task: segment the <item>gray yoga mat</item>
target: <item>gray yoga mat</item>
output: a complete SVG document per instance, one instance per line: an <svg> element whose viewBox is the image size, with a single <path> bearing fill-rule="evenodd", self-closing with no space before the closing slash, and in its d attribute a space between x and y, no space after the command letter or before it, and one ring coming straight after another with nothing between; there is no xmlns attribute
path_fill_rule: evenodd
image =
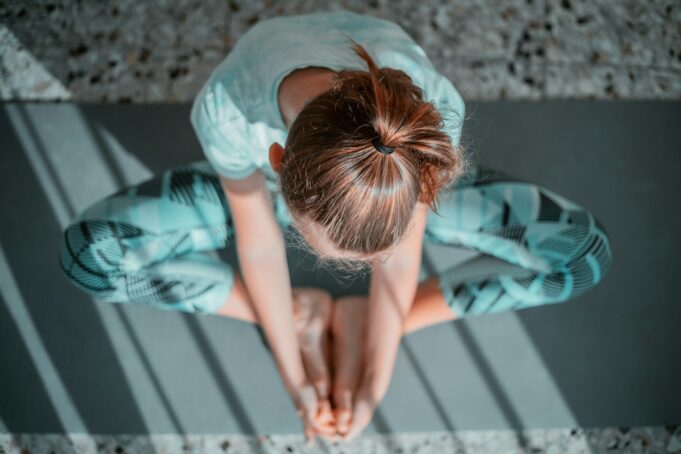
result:
<svg viewBox="0 0 681 454"><path fill-rule="evenodd" d="M592 210L610 231L615 264L603 284L568 303L442 324L403 337L391 386L367 432L598 426L659 425L681 421L681 307L678 294L681 209L677 180L681 166L681 104L656 102L470 102L468 108L463 141L479 162L544 186ZM189 123L189 105L144 105L4 104L0 110L0 365L0 431L23 432L162 433L297 433L301 427L259 330L246 322L212 316L198 316L116 304L96 303L69 284L57 265L57 243L63 224L83 207L127 184L134 183L168 167L203 158ZM366 291L366 278L349 279L311 268L314 260L292 249L289 256L293 284L322 286L339 295ZM435 272L471 256L469 251L425 245L424 272ZM235 263L234 249L219 253Z"/></svg>

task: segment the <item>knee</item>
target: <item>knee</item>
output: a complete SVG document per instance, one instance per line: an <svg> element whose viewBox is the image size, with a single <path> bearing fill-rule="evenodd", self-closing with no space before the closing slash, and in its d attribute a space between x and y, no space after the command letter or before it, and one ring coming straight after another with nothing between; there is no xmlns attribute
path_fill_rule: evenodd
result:
<svg viewBox="0 0 681 454"><path fill-rule="evenodd" d="M596 225L590 232L582 245L576 252L567 267L572 277L574 291L573 294L579 294L596 285L602 281L608 273L612 265L613 261L610 240L607 232L600 222L596 221Z"/></svg>
<svg viewBox="0 0 681 454"><path fill-rule="evenodd" d="M578 247L572 251L566 261L554 261L551 271L528 279L523 282L528 290L532 290L539 298L545 298L547 302L562 302L582 294L602 282L612 266L612 254L608 234L598 222L596 227L590 230Z"/></svg>
<svg viewBox="0 0 681 454"><path fill-rule="evenodd" d="M60 266L69 279L77 286L90 294L98 294L112 289L110 282L115 278L118 259L115 252L117 249L111 244L116 241L112 235L106 234L102 224L106 221L77 221L67 227L62 234L60 241L59 254Z"/></svg>

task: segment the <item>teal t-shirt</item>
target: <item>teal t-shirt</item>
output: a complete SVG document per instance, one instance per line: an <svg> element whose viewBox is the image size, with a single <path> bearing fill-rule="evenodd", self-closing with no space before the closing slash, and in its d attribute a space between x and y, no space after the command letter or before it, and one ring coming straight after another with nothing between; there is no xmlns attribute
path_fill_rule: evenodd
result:
<svg viewBox="0 0 681 454"><path fill-rule="evenodd" d="M288 131L280 115L277 98L278 88L284 77L296 69L312 66L326 67L336 71L343 69L368 70L365 62L354 53L345 33L364 47L379 67L388 67L403 70L424 92L426 100L433 101L445 120L444 131L450 135L454 144L459 144L465 110L462 98L451 82L436 70L423 49L395 22L344 10L283 16L263 20L255 24L237 41L229 54L213 71L194 100L191 111L191 123L207 158L216 171L230 179L243 179L259 169L269 177L275 177L269 162L269 148L273 141L285 145Z"/></svg>

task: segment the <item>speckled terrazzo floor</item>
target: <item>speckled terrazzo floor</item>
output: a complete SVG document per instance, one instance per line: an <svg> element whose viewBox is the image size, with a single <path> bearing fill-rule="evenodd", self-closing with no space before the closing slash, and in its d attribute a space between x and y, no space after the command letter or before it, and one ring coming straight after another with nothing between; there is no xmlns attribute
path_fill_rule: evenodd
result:
<svg viewBox="0 0 681 454"><path fill-rule="evenodd" d="M467 454L531 453L535 454L628 453L681 453L681 429L675 426L664 427L630 428L608 428L596 430L569 429L535 430L519 432L505 431L465 431L454 434L442 433L405 433L386 436L367 436L349 443L329 443L322 441L311 447L306 447L301 436L277 435L258 437L248 437L209 435L185 435L120 436L46 435L19 435L15 437L0 435L0 452L10 454L65 452L83 453L88 452L119 454L128 453L233 453L316 453L339 454L343 453L390 454L430 453Z"/></svg>
<svg viewBox="0 0 681 454"><path fill-rule="evenodd" d="M451 79L467 100L580 98L587 99L681 99L681 4L670 0L597 0L487 0L461 1L433 0L425 2L376 0L368 2L356 0L315 1L207 0L81 2L73 1L51 2L12 0L0 3L0 100L63 100L109 102L171 102L191 100L214 67L225 57L238 38L257 21L274 16L343 8L397 22L421 44L440 71Z"/></svg>

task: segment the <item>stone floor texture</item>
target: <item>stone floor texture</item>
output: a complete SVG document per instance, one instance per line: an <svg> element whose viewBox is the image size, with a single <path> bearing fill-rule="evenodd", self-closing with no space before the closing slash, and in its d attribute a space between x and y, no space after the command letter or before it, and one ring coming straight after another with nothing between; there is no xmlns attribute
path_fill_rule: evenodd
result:
<svg viewBox="0 0 681 454"><path fill-rule="evenodd" d="M49 453L88 453L92 452L112 454L133 453L137 454L156 453L230 453L234 454L251 453L300 453L351 454L355 453L388 454L430 453L445 454L489 454L522 453L545 454L618 453L636 454L641 453L681 453L681 429L677 426L659 427L585 429L554 429L521 431L477 431L414 433L364 436L354 441L346 443L319 441L313 447L306 447L301 435L272 435L257 437L209 435L126 435L110 436L66 435L50 434L46 435L22 434L13 436L0 434L0 454Z"/></svg>
<svg viewBox="0 0 681 454"><path fill-rule="evenodd" d="M475 0L460 1L360 0L160 0L152 2L121 0L103 2L81 1L7 0L0 3L0 100L63 100L122 103L185 102L193 98L214 67L228 54L232 46L255 22L276 16L345 9L398 22L426 51L438 69L455 83L465 100L580 98L584 99L681 99L681 2L670 0Z"/></svg>

